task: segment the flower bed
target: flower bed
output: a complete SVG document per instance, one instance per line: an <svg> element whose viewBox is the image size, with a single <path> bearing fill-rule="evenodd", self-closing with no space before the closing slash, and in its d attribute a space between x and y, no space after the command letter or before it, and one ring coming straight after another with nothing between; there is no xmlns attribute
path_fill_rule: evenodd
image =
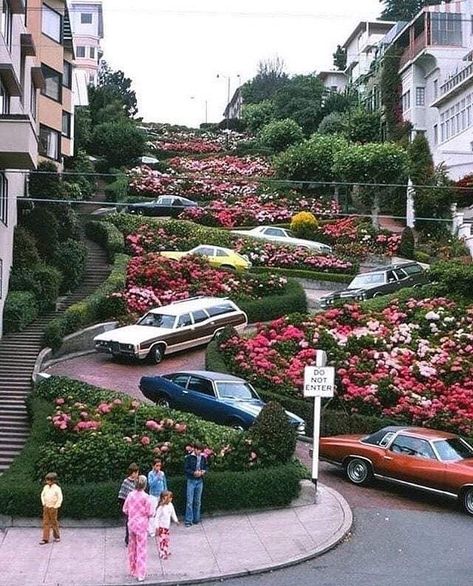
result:
<svg viewBox="0 0 473 586"><path fill-rule="evenodd" d="M336 364L339 379L338 396L352 413L397 418L410 422L459 432L468 435L473 435L473 308L465 309L450 300L443 298L400 301L393 301L383 310L364 310L362 306L355 304L329 310L306 320L283 318L259 327L255 336L246 340L235 336L221 344L220 349L231 370L252 380L257 386L293 397L301 397L301 391L304 365L314 364L316 347L328 351L330 363Z"/></svg>
<svg viewBox="0 0 473 586"><path fill-rule="evenodd" d="M261 157L252 157L248 156L242 157L228 155L220 157L212 157L200 159L194 159L187 157L176 157L169 160L169 165L173 168L180 172L192 173L223 176L250 177L267 177L273 175L274 171L268 161Z"/></svg>

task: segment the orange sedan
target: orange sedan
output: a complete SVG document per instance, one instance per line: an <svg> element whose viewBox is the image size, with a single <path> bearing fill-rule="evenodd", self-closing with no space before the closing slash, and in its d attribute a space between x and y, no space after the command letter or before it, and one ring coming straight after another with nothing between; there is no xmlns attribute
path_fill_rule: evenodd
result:
<svg viewBox="0 0 473 586"><path fill-rule="evenodd" d="M465 440L454 434L424 428L414 427L389 426L367 436L359 435L344 435L320 438L320 458L330 463L343 466L347 477L352 483L360 485L367 484L374 478L440 494L458 499L467 513L473 516L473 448Z"/></svg>

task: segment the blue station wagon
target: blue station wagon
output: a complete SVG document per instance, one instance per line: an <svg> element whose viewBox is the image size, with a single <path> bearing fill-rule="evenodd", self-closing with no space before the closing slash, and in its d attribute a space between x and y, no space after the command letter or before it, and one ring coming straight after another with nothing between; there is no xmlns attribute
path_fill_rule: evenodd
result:
<svg viewBox="0 0 473 586"><path fill-rule="evenodd" d="M207 420L241 429L247 429L252 425L265 404L251 385L243 379L231 375L208 371L195 371L191 370L158 376L143 376L140 381L140 389L144 396L159 405L193 413ZM304 420L292 413L286 411L289 421L297 430L299 434L305 433L305 424Z"/></svg>

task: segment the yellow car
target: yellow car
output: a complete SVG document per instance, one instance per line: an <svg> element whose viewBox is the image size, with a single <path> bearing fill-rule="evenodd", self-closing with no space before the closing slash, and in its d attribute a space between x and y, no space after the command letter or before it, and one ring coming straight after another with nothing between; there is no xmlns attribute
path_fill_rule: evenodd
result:
<svg viewBox="0 0 473 586"><path fill-rule="evenodd" d="M206 258L211 266L215 268L219 268L235 270L239 271L249 269L252 265L248 258L237 253L233 250L217 246L207 245L200 245L186 252L170 251L161 252L160 254L168 258L179 260L184 256L193 254L202 256Z"/></svg>

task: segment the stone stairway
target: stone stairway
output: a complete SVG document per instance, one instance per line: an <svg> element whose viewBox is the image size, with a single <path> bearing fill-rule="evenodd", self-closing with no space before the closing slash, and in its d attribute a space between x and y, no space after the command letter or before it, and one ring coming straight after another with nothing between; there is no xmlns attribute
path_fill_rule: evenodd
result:
<svg viewBox="0 0 473 586"><path fill-rule="evenodd" d="M5 335L0 341L0 474L6 470L14 459L21 451L29 434L29 426L25 404L25 400L31 390L31 379L36 359L43 346L43 329L50 320L60 315L67 307L91 294L107 277L110 271L107 261L106 253L96 244L88 239L84 239L88 252L85 277L78 289L62 300L55 311L44 314L22 332Z"/></svg>

